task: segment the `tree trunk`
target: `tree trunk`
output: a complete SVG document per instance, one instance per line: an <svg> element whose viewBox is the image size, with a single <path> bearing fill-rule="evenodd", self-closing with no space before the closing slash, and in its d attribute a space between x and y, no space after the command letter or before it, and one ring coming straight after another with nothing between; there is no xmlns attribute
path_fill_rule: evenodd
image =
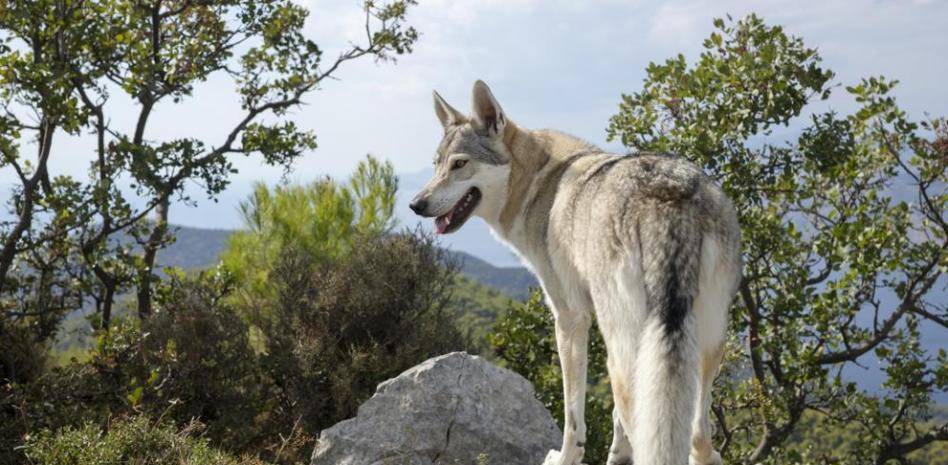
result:
<svg viewBox="0 0 948 465"><path fill-rule="evenodd" d="M139 318L144 321L152 314L152 285L153 271L158 250L160 249L167 229L169 202L169 196L165 195L156 208L156 221L147 241L144 245L143 256L143 267L139 273L139 279L137 297Z"/></svg>

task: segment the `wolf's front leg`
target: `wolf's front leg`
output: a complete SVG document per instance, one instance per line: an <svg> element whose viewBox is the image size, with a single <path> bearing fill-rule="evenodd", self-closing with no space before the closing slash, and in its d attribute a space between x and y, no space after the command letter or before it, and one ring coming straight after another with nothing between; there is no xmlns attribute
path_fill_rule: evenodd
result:
<svg viewBox="0 0 948 465"><path fill-rule="evenodd" d="M550 453L543 465L578 465L582 461L586 438L586 427L584 419L585 397L587 373L587 350L590 315L583 313L555 311L555 328L558 351L563 375L564 401L564 425L563 444L558 454Z"/></svg>

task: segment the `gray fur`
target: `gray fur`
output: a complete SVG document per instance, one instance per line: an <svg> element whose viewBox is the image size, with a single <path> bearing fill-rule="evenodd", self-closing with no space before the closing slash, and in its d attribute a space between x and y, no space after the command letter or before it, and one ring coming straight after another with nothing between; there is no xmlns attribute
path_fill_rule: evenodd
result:
<svg viewBox="0 0 948 465"><path fill-rule="evenodd" d="M468 123L451 126L446 129L446 133L436 152L437 156L435 160L436 165L446 159L450 154L459 153L468 154L471 158L484 163L494 165L508 164L510 159L497 149L492 139L478 134L473 126Z"/></svg>

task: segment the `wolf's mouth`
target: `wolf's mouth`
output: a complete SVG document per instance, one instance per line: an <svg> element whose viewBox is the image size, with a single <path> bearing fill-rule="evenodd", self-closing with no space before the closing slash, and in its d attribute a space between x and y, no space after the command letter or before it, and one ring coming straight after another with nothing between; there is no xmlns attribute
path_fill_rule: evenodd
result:
<svg viewBox="0 0 948 465"><path fill-rule="evenodd" d="M452 208L449 212L435 218L435 227L438 234L447 234L455 231L463 225L476 207L479 202L481 197L481 193L476 187L472 187Z"/></svg>

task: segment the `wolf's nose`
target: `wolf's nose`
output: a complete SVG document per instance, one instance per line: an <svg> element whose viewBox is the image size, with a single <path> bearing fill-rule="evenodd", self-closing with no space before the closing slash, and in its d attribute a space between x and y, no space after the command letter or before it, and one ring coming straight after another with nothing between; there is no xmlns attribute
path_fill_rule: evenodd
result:
<svg viewBox="0 0 948 465"><path fill-rule="evenodd" d="M416 198L411 202L409 206L412 211L419 215L423 215L427 207L427 200L423 198Z"/></svg>

